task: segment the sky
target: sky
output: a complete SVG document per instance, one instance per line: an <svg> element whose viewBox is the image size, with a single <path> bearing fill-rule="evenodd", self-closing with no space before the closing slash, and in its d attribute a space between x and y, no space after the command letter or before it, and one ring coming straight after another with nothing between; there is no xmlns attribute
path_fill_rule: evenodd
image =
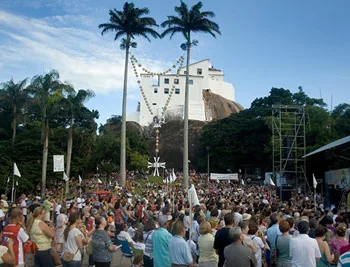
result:
<svg viewBox="0 0 350 267"><path fill-rule="evenodd" d="M350 103L350 17L347 13L350 9L350 0L325 1L315 0L295 0L291 1L269 0L203 0L203 11L212 11L217 15L212 19L219 24L222 35L213 38L209 35L194 33L193 38L199 41L198 46L192 49L191 62L209 58L214 67L224 71L226 81L232 83L235 89L235 99L247 109L255 98L267 96L272 87L282 87L296 93L301 85L306 94L314 98L323 98L329 109L341 103ZM109 21L109 9L121 10L125 1L115 0L0 0L0 83L13 79L17 81L56 69L60 74L61 80L70 82L77 89L91 89L97 95L85 104L91 109L97 109L100 114L99 123L105 123L110 115L121 115L122 93L125 52L119 48L120 40L115 41L113 32L102 37L98 25ZM147 68L157 71L169 68L182 55L186 56L179 46L184 42L182 35L177 35L171 39L154 40L150 43L143 39L135 39L139 46L131 51ZM160 24L170 15L174 15L174 6L179 5L179 0L134 0L135 7L149 7L150 15ZM130 68L128 90L127 113L135 112L140 95L135 78ZM198 1L190 0L184 0L190 7Z"/></svg>

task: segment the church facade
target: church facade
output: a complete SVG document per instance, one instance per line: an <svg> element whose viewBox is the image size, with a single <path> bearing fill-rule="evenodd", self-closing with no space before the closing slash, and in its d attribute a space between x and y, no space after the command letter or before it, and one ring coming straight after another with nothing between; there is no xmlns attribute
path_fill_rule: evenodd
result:
<svg viewBox="0 0 350 267"><path fill-rule="evenodd" d="M183 117L185 94L186 72L186 67L182 67L179 74L170 74L160 75L155 78L147 74L141 74L141 84L143 91L143 95L139 94L141 99L136 111L127 117L127 121L134 121L138 123L142 126L147 126L156 119L168 121L169 120L182 119ZM223 71L217 69L212 66L208 58L207 59L194 63L189 66L189 120L212 121L210 115L206 114L203 96L203 91L208 90L229 100L235 101L235 90L232 84L224 81L224 75ZM166 112L163 115L163 107L167 104ZM151 109L153 114L148 110Z"/></svg>

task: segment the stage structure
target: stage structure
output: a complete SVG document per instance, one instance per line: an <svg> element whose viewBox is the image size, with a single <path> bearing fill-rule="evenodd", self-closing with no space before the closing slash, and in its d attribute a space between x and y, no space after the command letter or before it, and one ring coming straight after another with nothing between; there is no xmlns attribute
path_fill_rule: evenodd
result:
<svg viewBox="0 0 350 267"><path fill-rule="evenodd" d="M305 106L283 105L272 105L272 138L273 160L273 177L275 178L277 186L290 185L295 188L302 187L305 189L310 189L307 183L306 175L306 161L303 157L306 153L305 124Z"/></svg>

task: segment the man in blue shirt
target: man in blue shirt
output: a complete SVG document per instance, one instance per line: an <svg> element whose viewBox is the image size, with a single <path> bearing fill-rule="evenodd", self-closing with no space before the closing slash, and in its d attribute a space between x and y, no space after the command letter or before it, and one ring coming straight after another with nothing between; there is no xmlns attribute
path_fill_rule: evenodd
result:
<svg viewBox="0 0 350 267"><path fill-rule="evenodd" d="M193 258L191 253L190 248L187 243L184 239L186 234L186 227L185 229L184 224L182 221L178 221L173 225L172 230L173 234L174 232L174 236L170 239L168 247L169 247L170 261L171 259L172 266L188 266L192 264L193 262Z"/></svg>
<svg viewBox="0 0 350 267"><path fill-rule="evenodd" d="M154 267L171 267L171 263L170 261L168 245L169 241L172 237L172 235L168 232L169 222L172 218L172 216L170 215L161 215L158 217L158 221L160 225L160 228L155 231L154 232L152 236L153 248Z"/></svg>
<svg viewBox="0 0 350 267"><path fill-rule="evenodd" d="M267 233L267 240L269 244L270 248L275 247L275 241L278 235L281 235L281 233L279 229L279 225L278 222L279 222L278 218L278 214L276 213L272 213L270 217L271 223L272 226L269 228L268 229L266 233Z"/></svg>

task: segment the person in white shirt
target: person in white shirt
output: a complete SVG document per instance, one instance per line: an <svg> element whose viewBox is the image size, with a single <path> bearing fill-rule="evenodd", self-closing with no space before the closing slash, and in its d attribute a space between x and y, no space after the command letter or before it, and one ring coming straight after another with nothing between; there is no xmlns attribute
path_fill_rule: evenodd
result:
<svg viewBox="0 0 350 267"><path fill-rule="evenodd" d="M291 239L290 246L290 256L292 259L292 266L295 267L305 266L310 267L316 267L316 263L321 257L320 249L316 240L308 236L309 226L308 222L304 221L300 221L298 224L298 229L299 233L297 237Z"/></svg>
<svg viewBox="0 0 350 267"><path fill-rule="evenodd" d="M55 237L56 245L57 252L60 253L62 252L64 241L64 231L68 222L68 218L66 214L66 207L65 209L64 207L60 209L60 214L57 216L56 223Z"/></svg>
<svg viewBox="0 0 350 267"><path fill-rule="evenodd" d="M83 200L81 196L82 195L79 195L76 200L77 202L77 204L79 211L80 214L82 212L83 204Z"/></svg>
<svg viewBox="0 0 350 267"><path fill-rule="evenodd" d="M24 221L26 224L27 220L27 209L28 207L26 201L26 195L24 194L23 193L20 199L20 207L22 211L22 215L24 216Z"/></svg>
<svg viewBox="0 0 350 267"><path fill-rule="evenodd" d="M64 242L63 251L62 256L63 254L62 260L63 266L79 266L81 265L83 250L84 250L83 243L84 236L81 231L77 228L77 225L82 222L81 221L79 213L71 213L69 219L68 224L65 230L64 231ZM74 254L73 258L70 262L66 262L64 261L65 255L65 253L69 253L67 252Z"/></svg>
<svg viewBox="0 0 350 267"><path fill-rule="evenodd" d="M123 229L118 235L117 238L119 240L127 240L131 248L135 247L134 246L134 242L131 237L129 233L128 232L128 225L126 224L124 224Z"/></svg>

